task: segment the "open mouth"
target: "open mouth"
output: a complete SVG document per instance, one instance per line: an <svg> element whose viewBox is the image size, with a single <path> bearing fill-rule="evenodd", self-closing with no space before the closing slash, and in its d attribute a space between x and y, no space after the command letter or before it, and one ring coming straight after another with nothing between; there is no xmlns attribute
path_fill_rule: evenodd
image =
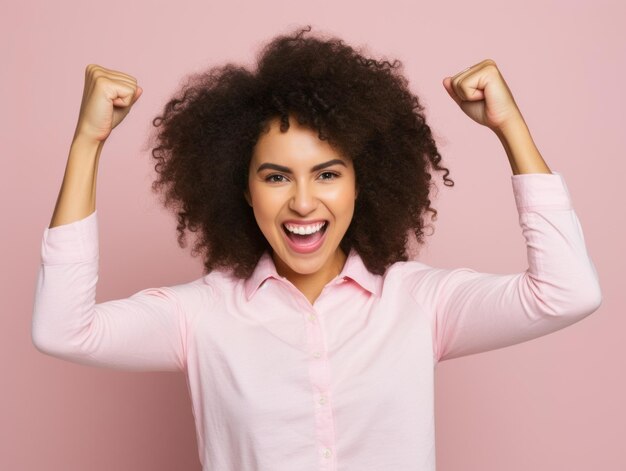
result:
<svg viewBox="0 0 626 471"><path fill-rule="evenodd" d="M318 230L310 234L299 234L289 231L284 224L282 225L288 242L292 250L301 253L309 253L318 250L322 245L325 239L325 235L330 221L325 221L322 227Z"/></svg>

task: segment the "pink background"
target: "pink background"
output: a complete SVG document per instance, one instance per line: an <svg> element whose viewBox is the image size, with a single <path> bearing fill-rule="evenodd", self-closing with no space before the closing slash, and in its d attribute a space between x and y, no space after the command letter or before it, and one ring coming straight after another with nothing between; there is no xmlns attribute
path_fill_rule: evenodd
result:
<svg viewBox="0 0 626 471"><path fill-rule="evenodd" d="M2 267L0 465L2 470L199 470L191 405L182 373L130 373L71 364L39 353L30 342L30 327L41 237L54 208L78 114L86 64L95 63L134 75L145 92L107 142L100 161L97 203L101 232L98 302L128 296L143 288L177 283L201 276L201 261L176 245L174 217L161 208L149 188L154 174L145 142L152 121L186 74L227 61L251 65L258 48L273 36L310 23L317 32L337 35L376 54L402 60L413 91L421 96L455 188L441 186L432 203L439 213L435 234L419 256L423 262L444 267L466 266L496 274L526 270L526 254L511 189L510 168L504 151L493 133L467 118L446 93L441 79L489 57L497 62L549 167L564 175L601 281L604 302L596 313L570 328L515 346L441 363L437 368L437 470L591 470L616 471L626 469L625 297L620 270L624 263L624 129L625 9L623 1L528 1L511 3L495 0L445 2L279 1L250 2L148 1L49 1L6 2L0 22L1 74L1 141Z"/></svg>

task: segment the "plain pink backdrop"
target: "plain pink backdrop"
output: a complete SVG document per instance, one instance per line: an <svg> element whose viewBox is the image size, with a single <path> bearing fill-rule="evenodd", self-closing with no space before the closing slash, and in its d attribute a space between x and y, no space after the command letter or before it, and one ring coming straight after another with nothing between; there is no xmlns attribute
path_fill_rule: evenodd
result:
<svg viewBox="0 0 626 471"><path fill-rule="evenodd" d="M513 199L508 159L495 134L466 117L443 89L442 79L486 58L494 58L509 85L548 166L564 175L584 231L587 245L601 280L603 304L596 313L569 328L523 344L441 363L436 369L437 470L521 470L618 471L626 469L626 381L623 271L625 143L624 139L625 9L623 1L526 1L478 0L469 2L249 1L71 1L5 2L0 22L1 138L2 267L0 465L2 470L200 470L192 414L184 376L176 373L128 373L73 364L40 354L32 345L30 335L35 280L39 266L41 237L54 208L79 110L86 64L95 63L133 75L145 92L123 123L113 131L101 155L97 199L100 225L101 259L97 302L128 296L144 287L174 284L201 276L201 261L176 244L175 217L161 208L150 187L154 172L145 143L152 121L186 74L230 61L250 66L260 47L272 37L311 23L314 33L338 35L354 46L365 46L372 55L401 59L413 89L422 99L454 187L441 187L432 204L440 212L434 234L418 256L427 264L444 267L468 266L483 272L510 273L526 270L526 252Z"/></svg>

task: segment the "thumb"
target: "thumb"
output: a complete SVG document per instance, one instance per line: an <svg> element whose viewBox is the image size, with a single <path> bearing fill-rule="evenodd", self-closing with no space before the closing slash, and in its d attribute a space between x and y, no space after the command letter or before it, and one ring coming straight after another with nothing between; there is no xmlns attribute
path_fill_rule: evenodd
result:
<svg viewBox="0 0 626 471"><path fill-rule="evenodd" d="M133 105L137 100L142 93L142 89L138 86L133 96L129 94L125 96L121 97L119 96L113 100L114 105L124 107L129 107Z"/></svg>

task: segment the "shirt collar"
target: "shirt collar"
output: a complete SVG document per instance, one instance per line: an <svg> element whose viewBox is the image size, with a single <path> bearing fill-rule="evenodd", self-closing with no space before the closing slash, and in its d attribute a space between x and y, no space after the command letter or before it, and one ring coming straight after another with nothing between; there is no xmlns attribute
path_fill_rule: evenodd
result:
<svg viewBox="0 0 626 471"><path fill-rule="evenodd" d="M339 279L344 278L349 279L355 282L364 289L377 296L381 295L383 279L381 275L376 275L368 270L356 250L352 248L349 253L343 268L341 272L338 276ZM249 301L263 283L270 277L280 280L283 279L277 272L272 258L268 251L265 251L259 260L251 276L244 280L244 288L246 299Z"/></svg>

